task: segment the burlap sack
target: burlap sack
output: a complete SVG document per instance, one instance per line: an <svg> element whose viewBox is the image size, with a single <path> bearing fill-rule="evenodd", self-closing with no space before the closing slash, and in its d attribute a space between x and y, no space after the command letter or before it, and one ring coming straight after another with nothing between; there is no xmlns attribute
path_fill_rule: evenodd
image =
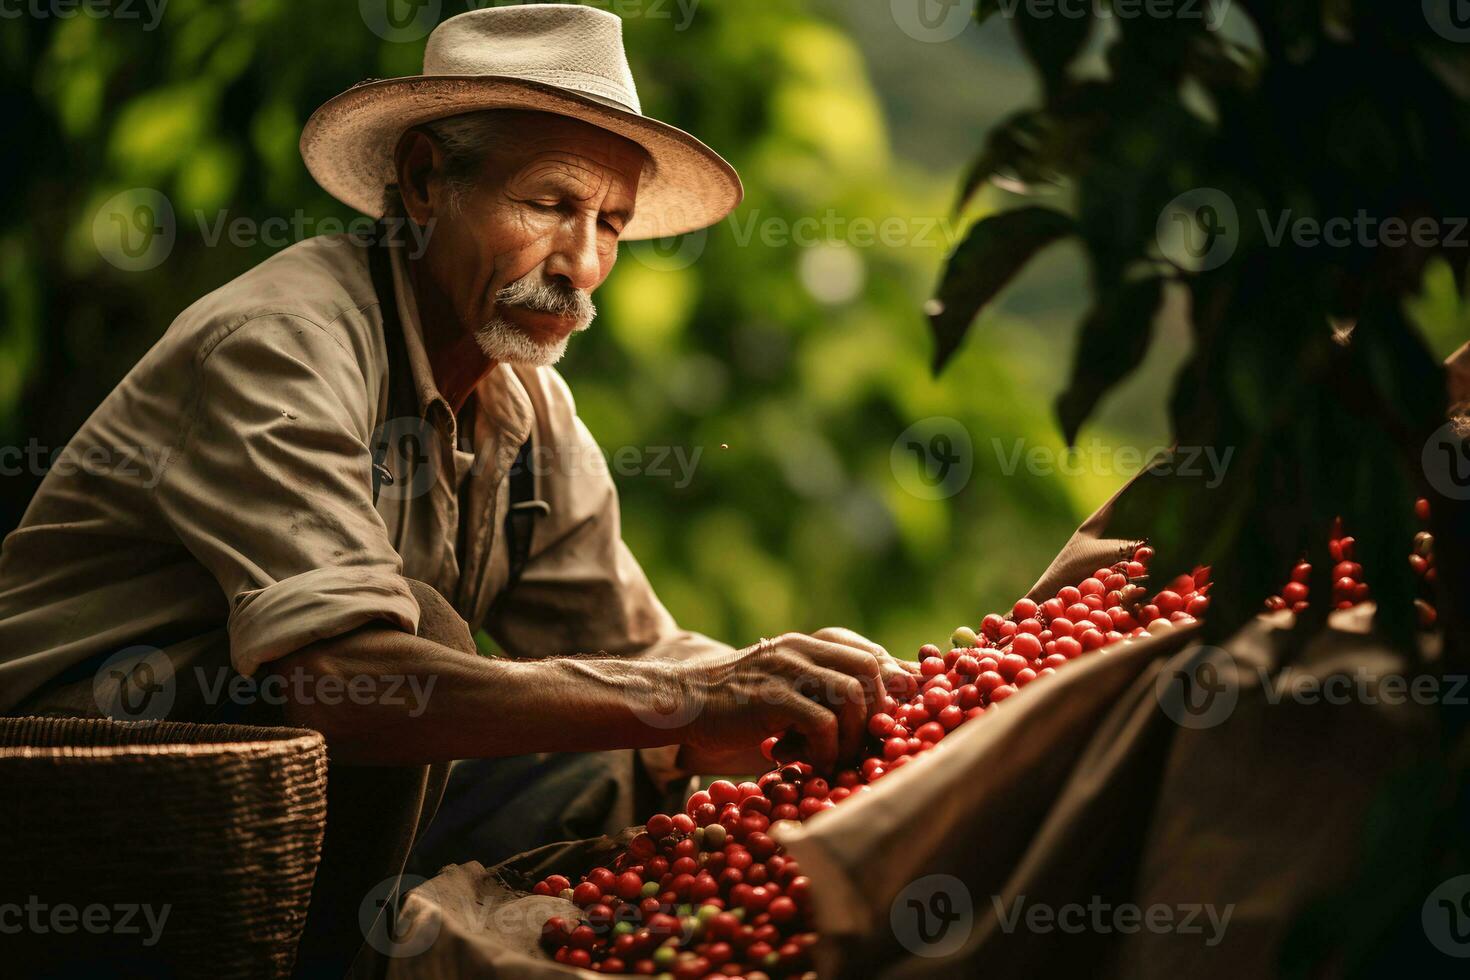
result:
<svg viewBox="0 0 1470 980"><path fill-rule="evenodd" d="M457 978L548 978L590 975L551 961L538 947L542 924L553 915L576 918L581 910L565 899L527 894L536 881L556 872L574 880L593 867L610 862L640 828L631 828L616 836L553 844L523 853L490 870L475 862L450 866L408 893L390 935L383 931L369 939L380 944L389 962L386 976L392 980L453 980Z"/></svg>

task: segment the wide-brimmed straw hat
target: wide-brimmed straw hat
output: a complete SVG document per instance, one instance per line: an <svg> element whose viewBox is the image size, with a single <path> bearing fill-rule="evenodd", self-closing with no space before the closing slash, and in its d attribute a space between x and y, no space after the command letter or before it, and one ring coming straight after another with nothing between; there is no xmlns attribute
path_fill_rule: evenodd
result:
<svg viewBox="0 0 1470 980"><path fill-rule="evenodd" d="M396 182L393 155L399 137L414 125L469 112L500 108L543 111L582 120L638 143L649 155L638 189L634 217L621 233L624 240L665 237L706 227L721 220L739 204L744 191L733 167L696 137L643 114L622 44L622 21L613 13L573 4L529 4L474 10L443 21L428 38L422 75L362 82L325 103L308 119L299 144L306 166L317 182L337 199L375 218L383 215L385 186Z"/></svg>

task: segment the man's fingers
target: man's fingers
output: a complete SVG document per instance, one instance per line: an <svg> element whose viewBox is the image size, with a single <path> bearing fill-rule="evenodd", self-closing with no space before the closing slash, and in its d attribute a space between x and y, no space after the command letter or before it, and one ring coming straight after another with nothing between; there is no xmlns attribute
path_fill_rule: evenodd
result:
<svg viewBox="0 0 1470 980"><path fill-rule="evenodd" d="M811 634L814 638L858 648L878 656L888 656L887 651L879 644L851 630L837 627L828 627Z"/></svg>
<svg viewBox="0 0 1470 980"><path fill-rule="evenodd" d="M881 673L879 657L870 652L840 643L801 634L792 634L782 639L789 649L804 656L813 664L835 670L858 679L863 684L867 697L867 708L870 713L886 693Z"/></svg>
<svg viewBox="0 0 1470 980"><path fill-rule="evenodd" d="M894 658L880 645L851 630L837 627L829 627L810 634L815 638L868 651L874 655L880 667L880 679L888 693L901 699L912 695L917 688L920 671L917 663Z"/></svg>
<svg viewBox="0 0 1470 980"><path fill-rule="evenodd" d="M839 724L836 716L825 707L804 697L793 697L787 706L791 721L791 727L805 740L811 763L820 771L830 772L835 765L839 750Z"/></svg>
<svg viewBox="0 0 1470 980"><path fill-rule="evenodd" d="M836 715L838 722L838 758L845 759L856 756L866 730L867 722L877 698L876 665L868 658L867 674L861 676L821 665L817 656L795 654L780 662L778 669L789 677L792 690L803 697L824 705Z"/></svg>
<svg viewBox="0 0 1470 980"><path fill-rule="evenodd" d="M918 687L920 674L918 665L911 662L889 658L880 663L883 681L889 693L901 700L911 697Z"/></svg>
<svg viewBox="0 0 1470 980"><path fill-rule="evenodd" d="M838 760L843 761L855 758L864 738L869 714L869 693L858 679L834 670L817 668L796 684L798 692L810 697L829 708L838 719Z"/></svg>

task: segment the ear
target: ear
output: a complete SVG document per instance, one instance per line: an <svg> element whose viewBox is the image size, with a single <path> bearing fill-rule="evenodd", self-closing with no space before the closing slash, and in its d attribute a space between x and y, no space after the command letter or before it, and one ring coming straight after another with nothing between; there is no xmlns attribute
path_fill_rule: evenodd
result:
<svg viewBox="0 0 1470 980"><path fill-rule="evenodd" d="M395 152L395 169L397 184L407 216L418 225L426 225L436 216L441 203L442 183L437 178L442 172L444 157L443 149L436 139L422 128L412 128L399 139Z"/></svg>

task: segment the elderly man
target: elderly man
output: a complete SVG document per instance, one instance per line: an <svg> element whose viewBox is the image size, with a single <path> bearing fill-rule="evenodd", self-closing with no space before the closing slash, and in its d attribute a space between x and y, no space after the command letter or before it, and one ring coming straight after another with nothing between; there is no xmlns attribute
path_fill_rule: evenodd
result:
<svg viewBox="0 0 1470 980"><path fill-rule="evenodd" d="M265 691L278 690L283 720L323 731L331 752L328 832L303 963L335 964L358 939L357 911L374 884L396 875L439 798L441 762L540 753L641 749L654 774L755 771L763 737L793 731L822 763L854 751L883 683L913 683L878 646L843 629L781 636L739 651L677 628L621 539L616 493L605 469L584 465L596 448L553 364L595 313L589 295L610 274L620 240L676 234L716 222L740 202L741 186L731 166L692 136L641 115L614 15L569 4L480 9L445 21L429 39L423 76L363 83L328 102L308 121L301 147L312 176L346 204L388 219L375 243L323 237L296 244L185 310L79 431L69 447L79 456L155 448L160 472L91 466L51 472L0 556L0 710L187 719L264 718ZM509 656L480 656L470 635L483 627ZM257 697L242 710L239 679L258 681Z"/></svg>

